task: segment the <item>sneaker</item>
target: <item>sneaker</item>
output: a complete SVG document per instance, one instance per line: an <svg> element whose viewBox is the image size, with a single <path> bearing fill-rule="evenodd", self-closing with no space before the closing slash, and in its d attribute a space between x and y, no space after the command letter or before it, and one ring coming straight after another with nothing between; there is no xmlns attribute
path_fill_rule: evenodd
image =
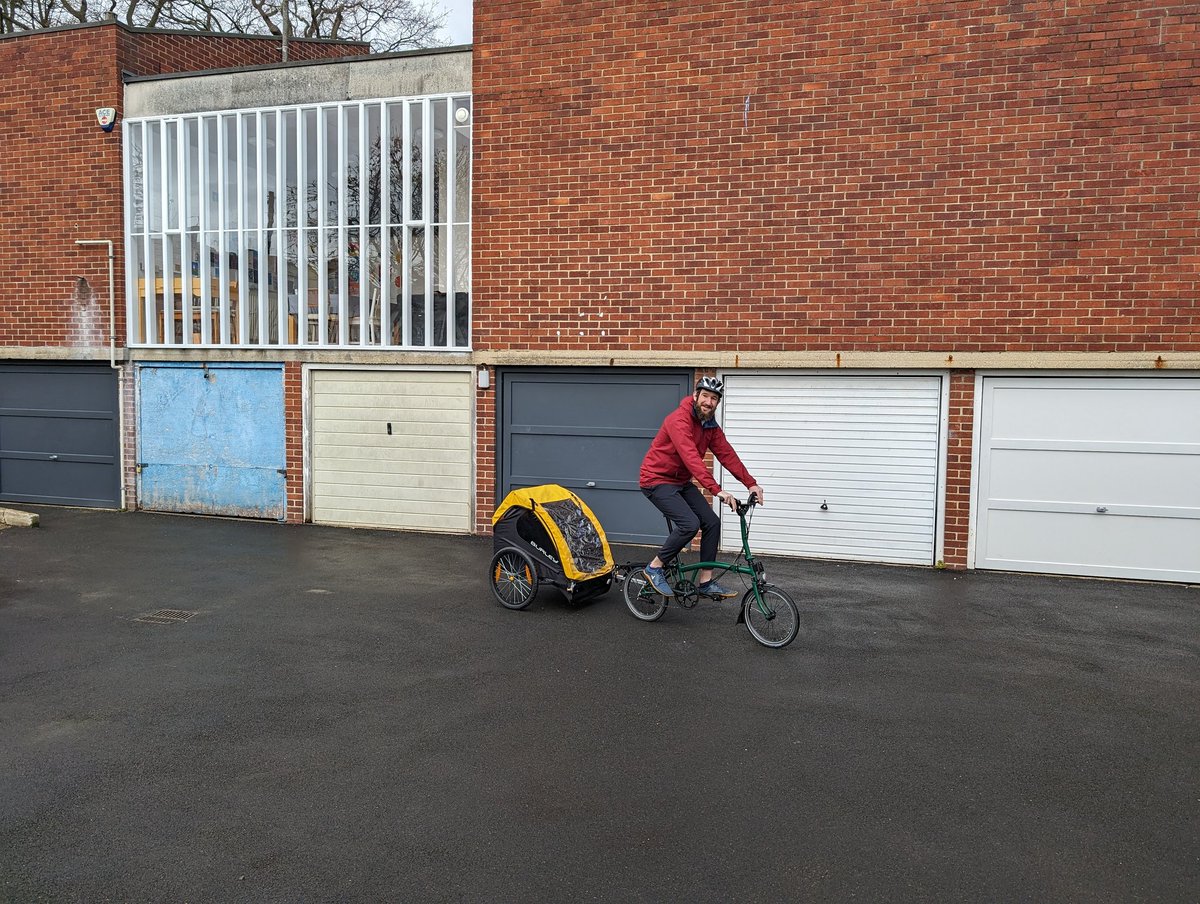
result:
<svg viewBox="0 0 1200 904"><path fill-rule="evenodd" d="M700 585L697 589L700 594L716 599L721 599L734 597L738 595L736 591L732 591L725 588L715 580L711 580Z"/></svg>
<svg viewBox="0 0 1200 904"><path fill-rule="evenodd" d="M664 596L669 597L674 595L672 588L666 579L664 572L664 568L647 566L643 570L646 577L648 579L655 591Z"/></svg>

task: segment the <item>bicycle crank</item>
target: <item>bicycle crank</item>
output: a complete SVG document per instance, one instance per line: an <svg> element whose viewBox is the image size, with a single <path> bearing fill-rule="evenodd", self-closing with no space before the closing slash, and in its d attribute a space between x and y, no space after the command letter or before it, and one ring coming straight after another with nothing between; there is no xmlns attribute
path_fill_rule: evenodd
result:
<svg viewBox="0 0 1200 904"><path fill-rule="evenodd" d="M682 608L690 609L696 606L698 602L699 596L697 586L693 581L682 579L674 584L675 599Z"/></svg>

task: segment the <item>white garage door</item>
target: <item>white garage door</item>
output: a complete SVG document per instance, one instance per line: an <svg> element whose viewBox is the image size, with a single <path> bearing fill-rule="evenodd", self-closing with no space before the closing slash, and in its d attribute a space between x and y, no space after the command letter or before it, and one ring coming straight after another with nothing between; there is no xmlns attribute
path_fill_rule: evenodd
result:
<svg viewBox="0 0 1200 904"><path fill-rule="evenodd" d="M764 489L768 504L754 513L751 547L757 551L803 556L930 565L935 559L942 415L940 376L729 374L722 412L723 425L734 448ZM737 518L724 511L721 543L727 548L739 542ZM733 477L725 477L723 487L744 496Z"/></svg>
<svg viewBox="0 0 1200 904"><path fill-rule="evenodd" d="M472 491L472 374L458 371L311 370L311 427L312 519L319 523L456 532L471 531Z"/></svg>
<svg viewBox="0 0 1200 904"><path fill-rule="evenodd" d="M1200 579L1200 380L1163 378L987 378L981 384L975 560L976 567L1067 574L1186 581Z"/></svg>

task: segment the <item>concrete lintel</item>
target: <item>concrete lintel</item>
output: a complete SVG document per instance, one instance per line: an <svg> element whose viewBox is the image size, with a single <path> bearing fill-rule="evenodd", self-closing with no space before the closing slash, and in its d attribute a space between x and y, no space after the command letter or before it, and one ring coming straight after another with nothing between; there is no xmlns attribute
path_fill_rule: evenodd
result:
<svg viewBox="0 0 1200 904"><path fill-rule="evenodd" d="M497 350L453 353L380 349L215 348L198 347L117 349L118 361L197 361L232 362L241 361L322 363L574 367L680 367L726 369L841 369L1108 370L1146 370L1185 371L1200 370L1200 352L824 352L697 352ZM0 347L0 360L41 360L108 361L108 347Z"/></svg>
<svg viewBox="0 0 1200 904"><path fill-rule="evenodd" d="M240 362L263 363L291 362L327 364L394 365L470 365L474 363L473 355L466 352L447 353L368 349L299 349L293 348L233 349L195 347L172 349L132 349L132 363L187 362L235 363Z"/></svg>
<svg viewBox="0 0 1200 904"><path fill-rule="evenodd" d="M0 360L11 360L54 361L63 360L108 362L110 355L109 346L46 346L42 347L4 346L0 345ZM117 363L123 363L125 349L117 348Z"/></svg>
<svg viewBox="0 0 1200 904"><path fill-rule="evenodd" d="M765 369L982 369L1161 370L1200 370L1200 352L1146 352L1142 353L1052 352L753 352L554 351L498 350L474 352L475 363L499 366L566 366L673 367Z"/></svg>

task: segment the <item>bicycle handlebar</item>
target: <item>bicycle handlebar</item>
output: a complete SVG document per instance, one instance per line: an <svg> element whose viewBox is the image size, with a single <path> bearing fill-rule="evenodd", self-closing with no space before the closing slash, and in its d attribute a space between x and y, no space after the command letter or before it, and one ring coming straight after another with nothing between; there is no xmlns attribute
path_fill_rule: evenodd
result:
<svg viewBox="0 0 1200 904"><path fill-rule="evenodd" d="M751 494L746 502L742 502L735 498L736 507L736 511L739 516L744 516L749 513L750 509L758 504L758 496L755 494Z"/></svg>

